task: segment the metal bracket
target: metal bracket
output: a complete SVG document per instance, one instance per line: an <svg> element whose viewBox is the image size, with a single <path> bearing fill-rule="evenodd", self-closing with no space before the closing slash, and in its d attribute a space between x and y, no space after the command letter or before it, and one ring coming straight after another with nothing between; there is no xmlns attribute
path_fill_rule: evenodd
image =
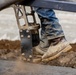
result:
<svg viewBox="0 0 76 75"><path fill-rule="evenodd" d="M26 60L30 60L30 57L31 59L33 55L32 54L32 39L31 32L27 30L20 30L21 43L21 53L25 55L26 59Z"/></svg>

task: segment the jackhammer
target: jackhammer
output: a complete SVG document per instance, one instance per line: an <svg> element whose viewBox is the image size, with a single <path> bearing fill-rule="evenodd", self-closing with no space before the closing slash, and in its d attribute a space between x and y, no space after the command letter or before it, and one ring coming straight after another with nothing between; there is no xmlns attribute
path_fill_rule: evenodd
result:
<svg viewBox="0 0 76 75"><path fill-rule="evenodd" d="M28 61L32 61L33 56L33 52L32 47L34 47L38 45L39 43L39 31L40 25L37 23L35 13L32 6L31 8L30 6L30 11L28 14L26 7L25 8L25 3L30 3L28 1L29 1L31 2L32 0L31 1L30 0L27 1L19 0L1 0L0 4L2 5L0 8L1 11L3 8L7 7L12 4L15 3L15 4L11 6L14 8L14 9L17 22L19 30L21 41L21 54L25 56L27 62ZM31 16L33 21L34 22L29 22L28 17L29 16ZM22 25L20 20L23 20L24 22L24 24Z"/></svg>
<svg viewBox="0 0 76 75"><path fill-rule="evenodd" d="M15 13L16 18L19 29L21 41L21 51L22 55L24 55L25 56L27 61L31 61L33 57L33 52L32 47L34 47L38 45L39 43L39 32L40 24L38 24L36 20L35 11L34 12L33 7L30 7L30 12L27 12L28 8L27 10L25 6L16 4L17 5L13 5L13 6ZM29 16L33 18L31 19L34 21L30 22L29 22L28 18ZM22 19L24 20L24 24L22 25L20 22L21 18Z"/></svg>

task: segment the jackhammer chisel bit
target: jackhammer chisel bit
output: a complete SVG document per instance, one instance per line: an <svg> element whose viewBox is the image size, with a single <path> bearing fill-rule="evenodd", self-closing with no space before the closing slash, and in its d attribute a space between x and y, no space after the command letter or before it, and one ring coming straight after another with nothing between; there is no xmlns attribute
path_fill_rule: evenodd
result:
<svg viewBox="0 0 76 75"><path fill-rule="evenodd" d="M32 51L33 47L34 47L38 45L39 43L39 31L40 25L36 23L35 13L34 12L31 6L30 8L31 12L29 13L26 12L26 10L25 6L20 6L22 5L18 6L20 5L15 5L14 8L17 21L19 29L20 36L21 40L21 52L23 57L25 57L26 61L27 61L31 62L33 58L33 49ZM33 21L31 24L28 20L28 16L32 16ZM23 25L20 24L20 20L23 19L25 24ZM20 16L19 14L20 12Z"/></svg>
<svg viewBox="0 0 76 75"><path fill-rule="evenodd" d="M27 61L31 61L32 57L32 39L31 32L28 30L20 30L21 43L21 53L24 54L25 57Z"/></svg>

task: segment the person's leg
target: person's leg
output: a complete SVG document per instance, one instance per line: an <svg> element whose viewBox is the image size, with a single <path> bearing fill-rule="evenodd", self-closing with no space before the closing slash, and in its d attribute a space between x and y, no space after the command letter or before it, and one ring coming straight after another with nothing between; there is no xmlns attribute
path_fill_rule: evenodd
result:
<svg viewBox="0 0 76 75"><path fill-rule="evenodd" d="M36 11L40 19L41 23L41 29L42 27L41 32L41 40L39 46L36 47L36 50L42 53L40 54L43 54L42 59L43 59L50 56L55 55L60 52L62 51L62 53L65 49L65 52L69 50L71 47L72 46L68 46L70 45L66 42L64 41L66 41L61 25L59 23L58 19L56 18L55 13L52 9L48 9L38 8L34 11ZM53 46L51 46L51 43L53 43Z"/></svg>
<svg viewBox="0 0 76 75"><path fill-rule="evenodd" d="M45 47L48 46L49 44L48 44L48 40L54 39L60 37L64 36L64 34L60 24L59 24L58 18L56 18L55 13L52 9L43 9L43 8L37 8L36 11L40 19L41 22L41 27L42 29L41 29L41 40L42 40L42 42L44 42L44 44L41 45L45 46ZM46 45L46 46L45 45Z"/></svg>

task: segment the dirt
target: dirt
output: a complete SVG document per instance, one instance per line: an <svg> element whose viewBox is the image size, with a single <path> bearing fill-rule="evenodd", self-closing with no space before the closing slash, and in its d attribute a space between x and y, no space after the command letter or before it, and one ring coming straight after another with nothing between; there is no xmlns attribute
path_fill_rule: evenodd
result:
<svg viewBox="0 0 76 75"><path fill-rule="evenodd" d="M6 40L1 40L0 43L0 59L11 59L9 60L13 59L17 59L18 57L19 55L20 57L21 52L21 48L20 41L18 40L14 41Z"/></svg>
<svg viewBox="0 0 76 75"><path fill-rule="evenodd" d="M71 44L72 48L69 52L66 53L62 53L59 57L51 61L47 62L42 62L45 64L53 65L54 66L58 66L69 67L76 68L76 44Z"/></svg>
<svg viewBox="0 0 76 75"><path fill-rule="evenodd" d="M14 60L18 59L21 55L21 50L20 41L18 40L14 41L6 40L1 40L0 43L0 59L9 60ZM69 67L76 68L76 44L71 44L72 48L69 52L65 53L63 53L57 58L51 61L47 62L39 62L38 64L50 65L57 66L62 66Z"/></svg>

